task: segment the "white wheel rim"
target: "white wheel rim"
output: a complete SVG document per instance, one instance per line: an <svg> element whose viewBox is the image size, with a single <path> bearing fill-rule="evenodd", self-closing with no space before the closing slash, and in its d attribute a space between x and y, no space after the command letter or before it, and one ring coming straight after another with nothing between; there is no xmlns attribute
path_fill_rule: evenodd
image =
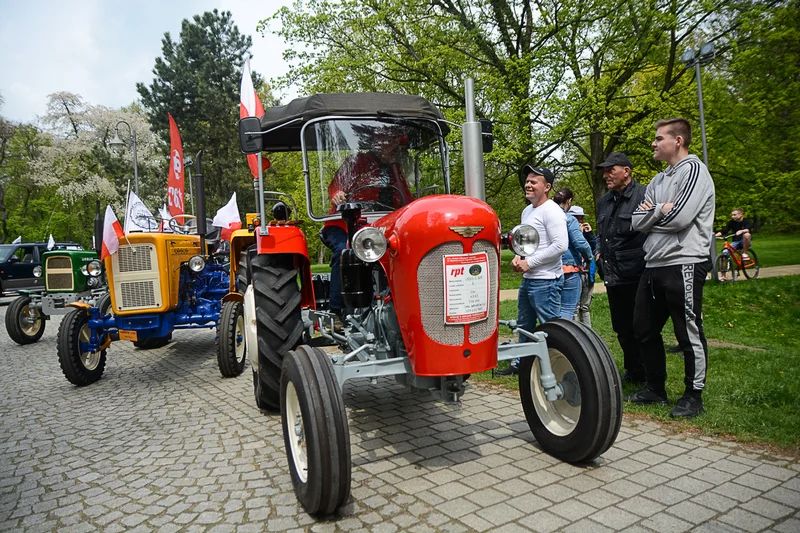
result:
<svg viewBox="0 0 800 533"><path fill-rule="evenodd" d="M286 391L286 420L289 444L296 473L299 479L302 483L306 483L308 478L308 461L304 427L298 396L293 383L288 381Z"/></svg>
<svg viewBox="0 0 800 533"><path fill-rule="evenodd" d="M22 331L25 335L30 337L36 335L39 331L41 329L42 323L41 315L37 309L29 307L31 305L27 305L22 308L20 315L20 326Z"/></svg>
<svg viewBox="0 0 800 533"><path fill-rule="evenodd" d="M85 368L90 371L95 370L99 364L101 357L101 350L94 351L80 352L80 360ZM87 343L90 342L91 332L88 324L84 324L80 331L78 341L78 348L80 351L80 343L83 342Z"/></svg>
<svg viewBox="0 0 800 533"><path fill-rule="evenodd" d="M258 340L256 312L253 286L249 285L246 290L244 297L243 323L245 338L245 346L252 346L251 350L245 352L254 371L258 372Z"/></svg>
<svg viewBox="0 0 800 533"><path fill-rule="evenodd" d="M236 362L243 362L245 355L245 348L246 344L244 324L244 318L242 314L237 317L234 333L235 353Z"/></svg>
<svg viewBox="0 0 800 533"><path fill-rule="evenodd" d="M561 437L569 435L576 427L580 418L581 410L581 405L571 405L569 396L551 403L546 399L541 382L541 369L538 357L534 362L530 377L531 381L530 386L533 404L540 420L550 433ZM575 370L565 355L560 351L550 348L549 355L552 369L557 381L561 383L575 375Z"/></svg>

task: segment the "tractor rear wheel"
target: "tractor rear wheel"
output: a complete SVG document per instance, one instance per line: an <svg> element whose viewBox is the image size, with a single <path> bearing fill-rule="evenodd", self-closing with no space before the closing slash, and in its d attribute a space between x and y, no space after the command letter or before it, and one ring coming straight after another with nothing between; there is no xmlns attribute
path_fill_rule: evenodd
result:
<svg viewBox="0 0 800 533"><path fill-rule="evenodd" d="M348 422L340 388L334 374L330 356L320 349L302 345L287 355L282 366L280 403L283 434L294 492L308 514L324 516L331 514L347 503L350 494L351 472L351 461Z"/></svg>
<svg viewBox="0 0 800 533"><path fill-rule="evenodd" d="M595 332L582 324L569 320L558 319L541 324L536 330L547 334L547 345L553 374L564 390L564 398L553 402L547 401L541 382L541 368L538 357L523 358L520 367L520 394L525 415L534 436L544 451L561 460L568 462L580 462L591 461L606 451L613 443L619 433L622 417L622 404L620 380L613 358L607 347Z"/></svg>
<svg viewBox="0 0 800 533"><path fill-rule="evenodd" d="M88 324L89 316L86 310L76 309L66 314L62 321L57 336L57 350L60 366L65 377L73 384L79 386L89 385L99 380L102 376L106 362L106 350L91 350L85 344L90 342L91 330Z"/></svg>
<svg viewBox="0 0 800 533"><path fill-rule="evenodd" d="M298 272L294 265L293 256L285 254L258 254L251 258L251 280L254 294L257 336L257 375L254 375L254 391L258 408L276 411L280 406L280 380L282 363L288 352L300 344L303 332L303 324L300 305L301 295L297 280Z"/></svg>
<svg viewBox="0 0 800 533"><path fill-rule="evenodd" d="M257 252L256 245L250 245L250 246L240 251L238 255L237 265L236 286L237 292L244 294L249 283L251 274L250 270L250 262Z"/></svg>
<svg viewBox="0 0 800 533"><path fill-rule="evenodd" d="M225 301L222 306L217 331L218 342L217 353L218 367L223 377L237 377L243 372L246 358L245 325L242 303L237 301Z"/></svg>
<svg viewBox="0 0 800 533"><path fill-rule="evenodd" d="M42 336L45 330L45 315L38 309L31 306L31 296L20 296L13 301L8 307L5 318L6 327L10 338L18 344L23 345L31 344L37 342Z"/></svg>
<svg viewBox="0 0 800 533"><path fill-rule="evenodd" d="M172 337L172 333L161 337L158 337L143 339L137 341L133 341L134 346L140 349L144 350L148 350L160 348L167 345L171 341Z"/></svg>

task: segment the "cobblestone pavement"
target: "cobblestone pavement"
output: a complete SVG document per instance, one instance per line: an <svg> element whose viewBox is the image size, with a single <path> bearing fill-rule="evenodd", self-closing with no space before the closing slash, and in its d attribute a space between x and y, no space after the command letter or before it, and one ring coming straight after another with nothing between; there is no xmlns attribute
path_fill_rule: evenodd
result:
<svg viewBox="0 0 800 533"><path fill-rule="evenodd" d="M800 465L796 460L755 453L723 441L669 435L656 424L626 420L616 444L595 464L579 467L559 462L536 448L515 394L480 386L469 389L460 406L446 405L407 391L385 378L376 385L357 381L345 386L354 460L352 499L340 516L319 523L304 513L294 498L285 458L279 416L261 414L254 404L250 369L236 379L222 379L217 369L212 331L181 331L167 348L139 351L126 342L112 344L104 379L90 386L76 389L63 378L56 356L56 332L60 317L54 317L40 343L19 348L0 332L0 391L0 531L140 531L245 532L268 531L485 531L668 532L697 531L800 531Z"/></svg>

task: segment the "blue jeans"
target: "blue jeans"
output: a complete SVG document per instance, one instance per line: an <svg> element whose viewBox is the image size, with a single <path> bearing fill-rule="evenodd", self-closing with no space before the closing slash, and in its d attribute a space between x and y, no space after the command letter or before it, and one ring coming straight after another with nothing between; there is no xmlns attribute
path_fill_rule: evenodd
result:
<svg viewBox="0 0 800 533"><path fill-rule="evenodd" d="M532 333L537 325L559 317L559 312L561 308L561 293L564 286L564 276L554 279L530 279L524 278L518 293L518 313L517 322L519 327ZM519 342L528 342L529 338L520 336ZM519 363L519 359L515 359L512 363L516 367Z"/></svg>
<svg viewBox="0 0 800 533"><path fill-rule="evenodd" d="M582 287L581 276L579 272L564 273L564 282L563 289L561 293L561 303L560 318L573 320L576 313L577 307L581 297Z"/></svg>
<svg viewBox="0 0 800 533"><path fill-rule="evenodd" d="M346 248L348 239L347 232L337 226L329 226L322 229L320 233L320 237L323 243L327 247L332 251L329 299L329 306L331 310L340 311L344 308L344 304L341 292L341 272L340 263L342 251Z"/></svg>

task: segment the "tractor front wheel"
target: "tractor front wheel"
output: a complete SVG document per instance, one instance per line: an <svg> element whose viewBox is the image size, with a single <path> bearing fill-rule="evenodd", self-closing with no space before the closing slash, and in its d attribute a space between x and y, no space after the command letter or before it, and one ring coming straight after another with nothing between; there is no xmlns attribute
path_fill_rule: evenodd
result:
<svg viewBox="0 0 800 533"><path fill-rule="evenodd" d="M219 369L223 377L237 377L243 372L246 357L245 326L242 303L237 301L227 301L223 303L217 330L218 342L217 358Z"/></svg>
<svg viewBox="0 0 800 533"><path fill-rule="evenodd" d="M89 316L85 310L76 309L66 314L62 321L57 336L57 351L60 365L63 373L69 382L78 386L86 386L98 381L102 376L106 362L106 350L93 349L86 345L90 342L91 332L88 324Z"/></svg>
<svg viewBox="0 0 800 533"><path fill-rule="evenodd" d="M7 310L5 320L7 331L11 339L18 344L23 345L31 344L37 342L42 336L45 330L45 317L39 309L31 306L31 296L20 296L11 303Z"/></svg>
<svg viewBox="0 0 800 533"><path fill-rule="evenodd" d="M303 345L290 352L283 361L280 400L282 427L292 482L296 496L308 514L323 516L331 514L347 503L350 494L351 464L349 433L346 413L340 389L334 374L330 356L320 349Z"/></svg>
<svg viewBox="0 0 800 533"><path fill-rule="evenodd" d="M553 402L547 400L541 382L541 367L538 357L523 358L520 368L520 394L524 412L532 433L544 451L561 460L572 463L590 461L602 454L611 446L618 435L622 418L622 404L620 380L612 355L601 339L594 331L579 323L568 320L557 319L538 326L537 330L547 333L547 344L551 366L557 382L561 384L565 396Z"/></svg>
<svg viewBox="0 0 800 533"><path fill-rule="evenodd" d="M288 352L300 344L303 332L303 324L300 305L301 295L297 280L298 272L294 265L293 256L284 254L257 254L250 259L251 279L254 296L257 337L257 347L249 347L257 350L257 371L254 377L254 390L257 406L262 409L277 410L280 406L280 383L282 363Z"/></svg>

